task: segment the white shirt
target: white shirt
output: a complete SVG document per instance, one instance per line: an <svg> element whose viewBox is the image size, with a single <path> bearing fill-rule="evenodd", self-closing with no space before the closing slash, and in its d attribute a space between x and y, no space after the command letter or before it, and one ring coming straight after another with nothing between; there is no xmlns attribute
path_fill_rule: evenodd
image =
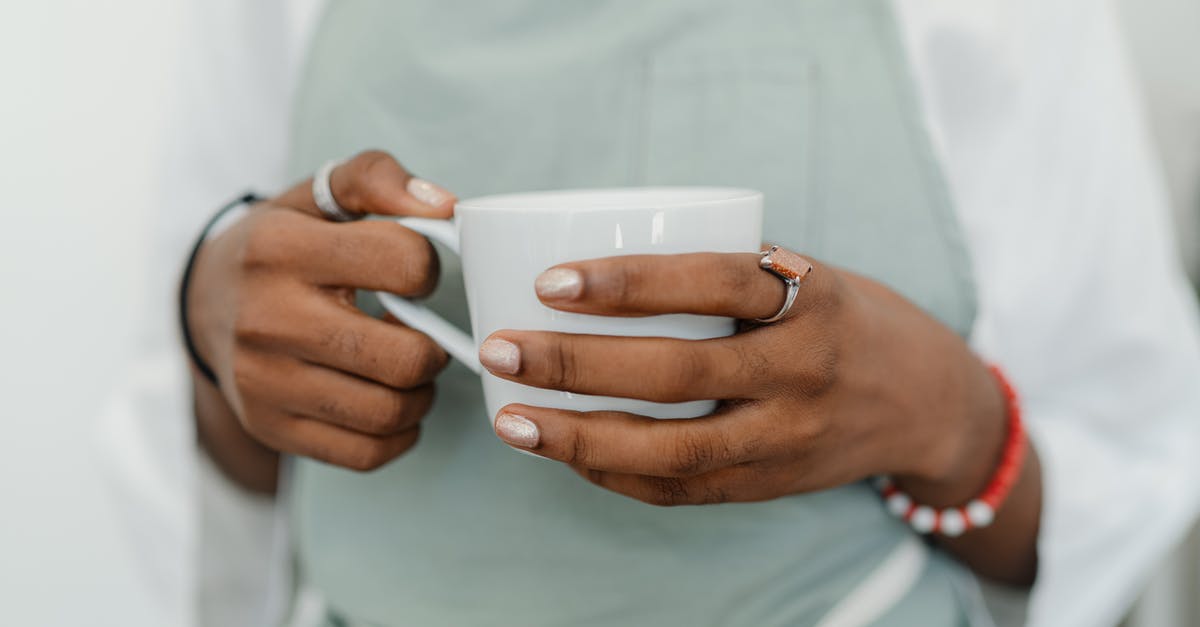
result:
<svg viewBox="0 0 1200 627"><path fill-rule="evenodd" d="M1181 270L1170 231L1165 199L1109 4L1084 0L896 0L914 72L973 259L980 309L971 343L985 358L1003 365L1021 394L1029 432L1042 462L1044 499L1039 544L1040 575L1028 600L1029 624L1059 627L1114 624L1134 599L1148 573L1190 527L1200 503L1200 454L1200 343L1195 302ZM129 479L124 488L139 527L164 551L150 565L183 624L201 587L213 622L255 624L286 602L266 592L286 588L282 538L287 522L268 501L245 496L219 478L194 449L184 358L173 333L172 287L187 249L202 223L221 202L247 188L280 190L292 90L307 36L318 16L319 2L226 2L197 4L179 39L187 61L180 71L178 114L162 176L163 211L157 245L157 303L148 322L149 349L141 372L112 403L106 416L113 460Z"/></svg>

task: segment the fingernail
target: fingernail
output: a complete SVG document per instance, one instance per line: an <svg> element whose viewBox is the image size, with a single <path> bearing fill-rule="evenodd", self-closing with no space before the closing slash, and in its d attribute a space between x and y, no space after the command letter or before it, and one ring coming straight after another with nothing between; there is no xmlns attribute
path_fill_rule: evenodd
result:
<svg viewBox="0 0 1200 627"><path fill-rule="evenodd" d="M520 365L520 352L518 346L511 342L498 338L489 338L482 343L479 350L479 357L481 362L488 370L512 375L518 372Z"/></svg>
<svg viewBox="0 0 1200 627"><path fill-rule="evenodd" d="M522 416L508 413L498 415L494 424L495 431L499 438L511 445L526 448L536 447L539 441L539 432L535 423Z"/></svg>
<svg viewBox="0 0 1200 627"><path fill-rule="evenodd" d="M535 281L535 290L540 297L555 300L563 300L576 298L581 295L583 286L582 276L578 271L566 268L552 268L539 275Z"/></svg>
<svg viewBox="0 0 1200 627"><path fill-rule="evenodd" d="M406 186L407 191L414 197L424 203L435 207L439 207L448 202L454 199L454 195L448 191L433 183L423 179L413 177L408 182Z"/></svg>

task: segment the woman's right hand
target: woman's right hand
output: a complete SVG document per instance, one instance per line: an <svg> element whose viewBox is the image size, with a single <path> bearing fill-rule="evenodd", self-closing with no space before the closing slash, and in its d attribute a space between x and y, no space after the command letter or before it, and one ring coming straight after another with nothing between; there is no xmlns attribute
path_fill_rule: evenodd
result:
<svg viewBox="0 0 1200 627"><path fill-rule="evenodd" d="M274 472L278 452L300 455L359 471L373 470L408 450L417 440L420 422L433 401L433 378L448 362L447 354L428 337L393 320L372 319L354 306L354 289L383 290L405 296L423 296L434 290L439 264L431 245L420 235L391 221L330 222L323 219L313 199L310 180L250 209L238 222L204 244L196 260L189 288L188 322L199 353L217 374L219 390L195 375L198 430L202 442L216 462L244 486L271 490L275 477L244 477L230 466L245 465L246 442L231 441L248 436L267 449L269 472ZM335 169L330 180L336 202L351 212L399 216L450 217L455 197L433 184L414 178L389 154L368 150Z"/></svg>

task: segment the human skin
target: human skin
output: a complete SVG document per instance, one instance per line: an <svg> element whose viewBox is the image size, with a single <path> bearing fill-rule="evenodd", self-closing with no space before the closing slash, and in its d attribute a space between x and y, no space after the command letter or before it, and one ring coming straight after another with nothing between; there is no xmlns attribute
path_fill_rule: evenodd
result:
<svg viewBox="0 0 1200 627"><path fill-rule="evenodd" d="M662 421L616 412L579 413L521 405L508 405L496 416L497 435L511 445L568 464L594 485L663 506L765 500L834 487L886 473L918 501L936 507L963 505L982 490L998 463L1007 428L1002 394L987 368L955 333L879 282L815 261L795 305L784 320L765 326L745 325L732 337L701 341L595 336L508 330L496 332L481 346L481 361L497 376L537 387L668 402L720 399L716 413L694 420ZM412 448L432 399L432 382L448 358L427 336L391 321L373 320L353 307L353 288L381 289L408 296L426 295L437 281L437 260L426 240L397 224L378 221L336 224L321 220L306 181L263 204L202 247L193 272L188 317L199 352L217 372L219 387L193 372L197 428L201 444L227 476L251 491L274 492L280 451L363 471L375 469ZM760 269L753 253L616 257L560 265L541 276L535 286L544 305L565 311L619 316L694 313L753 320L777 312L785 294L779 278ZM991 526L936 541L981 575L1022 587L1036 576L1042 477L1036 452L1031 447L1011 493ZM411 176L389 155L370 150L334 170L330 185L339 203L352 212L448 217L454 196Z"/></svg>
<svg viewBox="0 0 1200 627"><path fill-rule="evenodd" d="M235 224L201 246L189 284L188 326L199 353L216 372L218 386L193 371L196 423L200 443L227 475L252 491L268 493L275 491L279 452L306 456L361 472L375 469L411 448L419 436L420 422L433 402L433 380L449 358L428 336L389 320L374 319L354 307L354 289L379 289L410 296L427 295L437 283L437 257L425 238L390 221L334 223L323 220L311 196L311 181L304 181L279 196L255 206ZM330 187L341 205L352 212L399 216L449 217L455 200L452 194L410 175L389 154L368 150L333 171Z"/></svg>
<svg viewBox="0 0 1200 627"><path fill-rule="evenodd" d="M804 279L796 303L784 319L764 326L748 325L731 337L697 341L502 330L490 335L481 346L480 358L492 374L533 387L664 402L718 399L723 402L713 415L691 420L659 420L617 412L577 412L520 405L502 407L495 422L497 435L513 446L565 463L593 484L646 502L665 506L765 500L834 487L886 473L919 502L938 507L962 505L981 492L997 466L1006 439L1007 411L1002 391L988 368L955 333L882 284L816 261L814 271ZM741 320L764 319L780 310L785 292L781 278L759 268L757 254L704 254L613 257L565 264L548 270L534 284L544 305L567 312L614 316L640 316L679 313L725 316ZM1030 452L1008 501L1001 507L993 526L938 540L979 574L1017 585L1031 585L1036 573L1036 543L1040 510L1040 473L1036 452Z"/></svg>

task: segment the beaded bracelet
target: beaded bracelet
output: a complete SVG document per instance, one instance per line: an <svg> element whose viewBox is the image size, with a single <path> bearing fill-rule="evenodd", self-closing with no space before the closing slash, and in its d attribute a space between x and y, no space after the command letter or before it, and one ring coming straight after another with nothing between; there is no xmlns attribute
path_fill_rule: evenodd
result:
<svg viewBox="0 0 1200 627"><path fill-rule="evenodd" d="M939 533L948 537L957 537L969 529L986 527L994 521L995 513L1007 498L1020 472L1026 451L1026 439L1021 419L1021 410L1015 390L1007 378L998 367L993 365L988 368L1001 389L1004 398L1008 420L1007 436L998 466L983 491L964 506L947 508L939 510L929 506L915 503L910 495L900 490L888 476L876 477L875 487L881 493L888 511L893 515L906 521L919 534Z"/></svg>

